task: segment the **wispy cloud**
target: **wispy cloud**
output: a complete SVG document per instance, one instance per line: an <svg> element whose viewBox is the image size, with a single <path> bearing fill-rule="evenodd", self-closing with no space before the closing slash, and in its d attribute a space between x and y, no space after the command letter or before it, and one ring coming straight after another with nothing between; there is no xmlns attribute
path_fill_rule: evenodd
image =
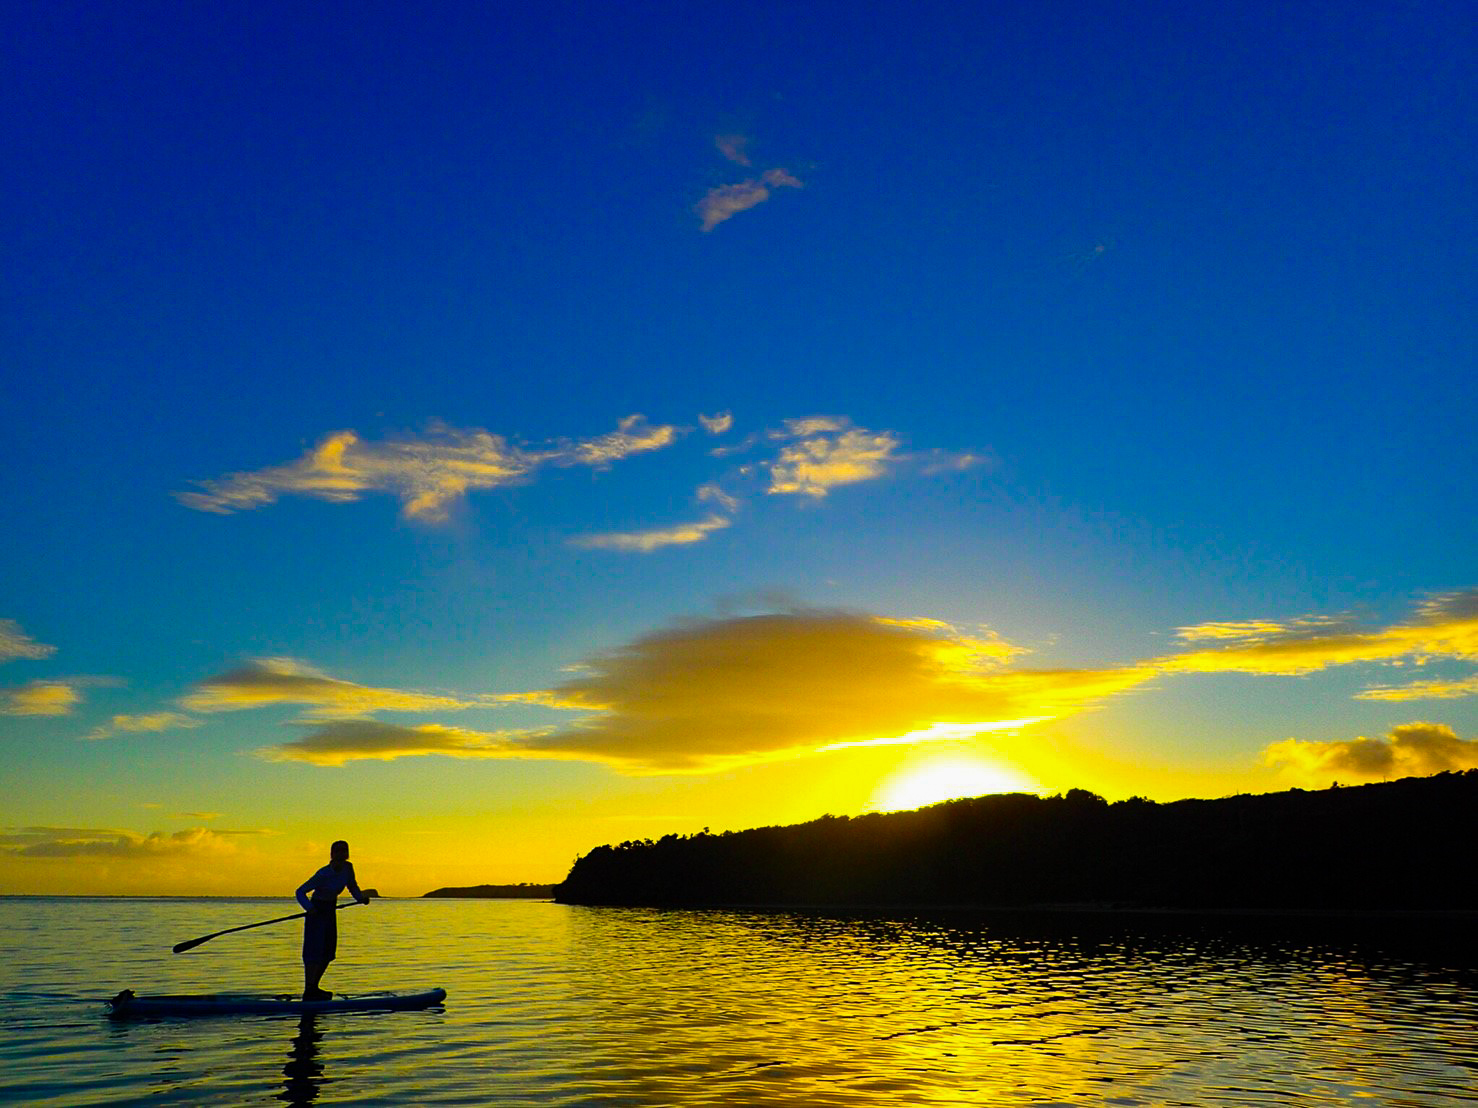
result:
<svg viewBox="0 0 1478 1108"><path fill-rule="evenodd" d="M623 551L650 552L667 546L692 544L703 540L716 531L729 527L732 521L726 517L714 514L702 520L674 525L669 527L630 532L612 532L583 536L570 540L572 545L585 548Z"/></svg>
<svg viewBox="0 0 1478 1108"><path fill-rule="evenodd" d="M896 620L849 612L797 610L783 613L693 621L647 635L588 662L572 679L521 698L584 714L578 722L537 732L485 733L435 725L400 727L363 719L333 723L265 752L268 757L337 765L356 758L392 758L423 754L494 758L549 758L597 761L631 773L703 773L741 764L813 754L827 748L907 735L938 735L940 725L955 725L955 737L1071 714L1154 678L1152 669L1008 669L1021 650L987 632L967 633L933 620Z"/></svg>
<svg viewBox="0 0 1478 1108"><path fill-rule="evenodd" d="M718 186L710 189L694 208L701 220L701 230L707 232L739 213L753 208L769 199L775 187L802 188L804 183L784 169L777 168L768 170L759 176L737 183Z"/></svg>
<svg viewBox="0 0 1478 1108"><path fill-rule="evenodd" d="M1437 679L1415 682L1403 685L1376 686L1356 694L1356 699L1391 701L1401 701L1425 699L1447 699L1478 695L1478 675L1460 679Z"/></svg>
<svg viewBox="0 0 1478 1108"><path fill-rule="evenodd" d="M733 418L732 413L725 411L711 416L703 414L699 414L699 422L708 432L715 435L725 433L733 427Z"/></svg>
<svg viewBox="0 0 1478 1108"><path fill-rule="evenodd" d="M1333 666L1375 662L1419 661L1433 657L1478 660L1478 588L1436 595L1422 604L1410 621L1382 628L1361 630L1344 621L1312 617L1285 623L1271 620L1231 624L1206 624L1180 629L1181 637L1192 641L1210 639L1228 641L1229 645L1163 657L1156 662L1166 672L1236 672L1289 676L1312 673Z"/></svg>
<svg viewBox="0 0 1478 1108"><path fill-rule="evenodd" d="M254 833L242 831L214 831L201 827L169 833L158 831L146 834L125 830L89 828L43 827L10 828L0 833L0 851L31 858L60 858L99 857L122 860L141 860L186 855L220 855L235 851L234 837Z"/></svg>
<svg viewBox="0 0 1478 1108"><path fill-rule="evenodd" d="M326 724L297 739L261 750L261 756L274 761L298 761L321 766L341 766L353 760L393 760L404 757L435 755L470 758L507 758L520 756L520 749L515 741L522 732L484 732L435 724L401 725L366 719L351 719Z"/></svg>
<svg viewBox="0 0 1478 1108"><path fill-rule="evenodd" d="M1321 742L1290 739L1272 744L1264 750L1263 761L1299 779L1323 784L1335 779L1370 780L1430 775L1447 771L1478 768L1478 740L1463 740L1447 724L1414 722L1395 727L1383 738L1360 737L1350 740Z"/></svg>
<svg viewBox="0 0 1478 1108"><path fill-rule="evenodd" d="M67 679L37 680L17 688L0 690L0 714L15 716L68 716L82 698L79 688L81 682Z"/></svg>
<svg viewBox="0 0 1478 1108"><path fill-rule="evenodd" d="M732 516L739 511L740 503L738 499L723 489L721 485L716 482L710 482L701 486L696 490L695 497L699 502L712 503L717 505Z"/></svg>
<svg viewBox="0 0 1478 1108"><path fill-rule="evenodd" d="M305 706L311 719L344 718L384 711L405 712L455 711L487 704L486 700L470 700L451 696L367 686L329 676L303 662L289 658L263 658L200 682L180 700L180 706L194 712L218 712L288 704Z"/></svg>
<svg viewBox="0 0 1478 1108"><path fill-rule="evenodd" d="M485 430L462 430L437 425L423 435L401 435L376 442L363 440L354 430L334 431L296 461L198 482L199 490L175 493L178 500L190 508L223 514L257 508L275 502L281 495L296 495L333 502L352 502L371 492L387 493L399 497L404 517L429 524L447 520L451 507L470 492L526 482L539 468L581 466L601 468L637 453L660 449L673 443L681 432L671 425L650 425L638 414L622 420L616 431L585 440L560 440L537 447L521 447Z"/></svg>
<svg viewBox="0 0 1478 1108"><path fill-rule="evenodd" d="M201 721L177 712L163 711L137 715L118 714L112 717L108 724L99 726L83 737L89 740L99 740L109 738L119 733L155 733L170 730L195 728L201 726Z"/></svg>
<svg viewBox="0 0 1478 1108"><path fill-rule="evenodd" d="M0 619L0 663L17 659L45 659L56 652L55 646L40 643L24 632L17 621L9 619Z"/></svg>
<svg viewBox="0 0 1478 1108"><path fill-rule="evenodd" d="M751 140L748 136L736 133L728 133L715 136L715 146L722 156L733 163L747 167L752 164L747 150Z"/></svg>

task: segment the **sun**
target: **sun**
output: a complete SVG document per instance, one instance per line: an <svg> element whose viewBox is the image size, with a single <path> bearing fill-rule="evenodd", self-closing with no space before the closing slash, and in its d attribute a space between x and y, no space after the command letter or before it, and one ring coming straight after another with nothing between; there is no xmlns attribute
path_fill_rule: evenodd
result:
<svg viewBox="0 0 1478 1108"><path fill-rule="evenodd" d="M874 794L870 808L875 811L909 810L956 798L1006 792L1037 792L1040 786L1019 772L982 759L963 755L933 758L908 765L882 782Z"/></svg>

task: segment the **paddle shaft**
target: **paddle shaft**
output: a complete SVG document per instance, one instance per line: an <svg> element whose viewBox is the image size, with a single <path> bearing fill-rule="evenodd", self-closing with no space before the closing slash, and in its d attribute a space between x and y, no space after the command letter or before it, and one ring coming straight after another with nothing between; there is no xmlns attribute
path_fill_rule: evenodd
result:
<svg viewBox="0 0 1478 1108"><path fill-rule="evenodd" d="M236 932L304 917L309 913L301 912L290 915L246 925L230 928L176 944L172 949L174 953L182 953L217 937ZM336 905L335 910L342 910L358 902L352 901L347 903Z"/></svg>

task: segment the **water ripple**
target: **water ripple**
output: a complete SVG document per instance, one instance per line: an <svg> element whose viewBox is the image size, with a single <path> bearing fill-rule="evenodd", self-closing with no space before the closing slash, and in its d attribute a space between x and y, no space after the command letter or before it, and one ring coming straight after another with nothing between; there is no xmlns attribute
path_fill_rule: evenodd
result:
<svg viewBox="0 0 1478 1108"><path fill-rule="evenodd" d="M343 952L326 983L344 990L440 985L450 992L444 1011L130 1022L106 1020L101 999L126 986L142 991L291 990L296 982L296 934L287 928L245 932L175 957L172 942L273 913L277 902L0 899L0 932L11 940L0 989L0 1101L36 1105L167 1104L723 1105L858 1108L881 1105L1422 1105L1477 1105L1478 975L1462 941L1430 945L1431 936L1341 931L1314 920L1251 925L1203 920L1022 919L958 916L596 910L529 902L389 901L343 916Z"/></svg>

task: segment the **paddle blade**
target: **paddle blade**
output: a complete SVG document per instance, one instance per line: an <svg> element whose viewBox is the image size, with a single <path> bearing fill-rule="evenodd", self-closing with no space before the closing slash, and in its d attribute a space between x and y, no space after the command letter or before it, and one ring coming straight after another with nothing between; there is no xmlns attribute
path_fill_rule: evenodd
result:
<svg viewBox="0 0 1478 1108"><path fill-rule="evenodd" d="M185 941L175 944L172 949L174 953L181 953L194 948L214 936L206 936L199 938Z"/></svg>

